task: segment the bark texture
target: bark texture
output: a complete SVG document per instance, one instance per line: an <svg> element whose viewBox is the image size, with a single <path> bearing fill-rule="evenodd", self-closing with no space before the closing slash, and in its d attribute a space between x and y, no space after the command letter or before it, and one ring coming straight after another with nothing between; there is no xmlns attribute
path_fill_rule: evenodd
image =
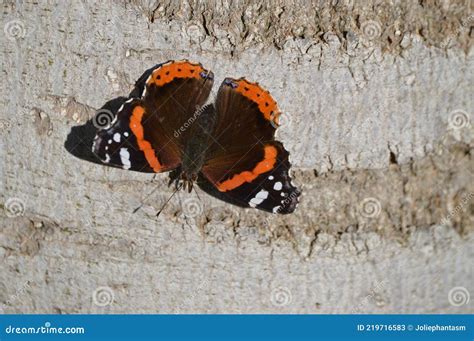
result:
<svg viewBox="0 0 474 341"><path fill-rule="evenodd" d="M0 309L7 313L383 313L474 313L469 295L474 293L474 161L472 28L474 21L469 1L408 1L256 2L248 1L139 1L121 2L1 1L1 12L0 157ZM226 77L246 77L270 90L284 114L278 136L291 154L295 180L303 192L297 212L285 217L234 207L206 195L179 193L158 219L154 215L171 192L164 174L154 176L102 167L79 158L88 137L72 127L85 124L107 100L128 94L141 72L157 63L182 58L198 61L215 73L217 86ZM156 186L159 190L145 201L142 211L131 213ZM67 150L64 143L72 137L74 144Z"/></svg>

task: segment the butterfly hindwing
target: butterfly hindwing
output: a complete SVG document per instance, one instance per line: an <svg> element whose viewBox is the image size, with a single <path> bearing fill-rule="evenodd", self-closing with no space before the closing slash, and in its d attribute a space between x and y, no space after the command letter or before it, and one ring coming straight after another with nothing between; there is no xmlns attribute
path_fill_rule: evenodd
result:
<svg viewBox="0 0 474 341"><path fill-rule="evenodd" d="M257 83L251 83L243 79L237 79L226 78L221 85L218 92L216 100L215 107L218 113L218 119L215 128L215 142L210 148L209 157L220 157L233 152L233 149L247 149L249 152L256 144L274 139L276 123L279 111L275 102L267 91L263 90Z"/></svg>
<svg viewBox="0 0 474 341"><path fill-rule="evenodd" d="M298 202L299 190L292 185L289 173L290 165L288 158L289 154L280 142L274 140L275 131L278 126L278 119L280 112L276 103L268 92L263 89L256 83L251 83L242 78L238 80L227 78L222 84L219 90L215 105L218 117L214 134L214 142L211 146L207 161L202 170L202 174L221 192L244 205L275 213L290 213L294 211Z"/></svg>
<svg viewBox="0 0 474 341"><path fill-rule="evenodd" d="M229 171L221 171L227 167L222 167L227 161L216 159L203 169L204 176L221 192L243 205L260 209L268 212L285 214L293 212L298 203L298 198L300 194L299 190L292 184L289 172L291 166L288 159L289 155L280 142L276 141L271 141L255 147L250 157L246 157L244 163L247 166L238 167L243 171L239 172L234 172L232 166L228 167Z"/></svg>
<svg viewBox="0 0 474 341"><path fill-rule="evenodd" d="M145 139L144 130L141 126L141 121L145 108L142 100L137 98L133 98L126 101L119 109L110 127L98 131L93 144L93 153L98 156L104 164L115 167L119 167L128 170L143 172L160 172L176 168L179 164L179 157L173 153L158 155L150 143Z"/></svg>

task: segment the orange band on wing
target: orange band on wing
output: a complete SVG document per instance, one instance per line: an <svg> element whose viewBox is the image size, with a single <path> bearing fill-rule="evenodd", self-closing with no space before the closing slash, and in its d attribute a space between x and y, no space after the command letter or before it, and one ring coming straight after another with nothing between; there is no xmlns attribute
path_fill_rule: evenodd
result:
<svg viewBox="0 0 474 341"><path fill-rule="evenodd" d="M160 67L153 71L151 78L147 83L151 82L158 86L162 86L170 82L176 78L196 78L198 79L202 78L201 72L210 73L210 72L206 70L199 64L193 64L187 61L175 61L164 64Z"/></svg>
<svg viewBox="0 0 474 341"><path fill-rule="evenodd" d="M267 120L272 121L278 124L278 118L280 114L277 104L273 99L268 91L263 90L257 83L251 83L243 79L239 79L241 80L236 81L237 86L236 91L240 93L254 102L258 104L259 109Z"/></svg>
<svg viewBox="0 0 474 341"><path fill-rule="evenodd" d="M133 110L132 114L130 118L130 128L137 139L137 143L141 151L143 151L146 159L151 168L156 172L159 172L162 167L158 159L152 146L144 137L144 131L143 126L141 122L145 111L142 106L136 106Z"/></svg>
<svg viewBox="0 0 474 341"><path fill-rule="evenodd" d="M269 145L264 147L264 159L257 164L252 171L245 171L235 175L231 178L222 182L217 184L217 188L222 192L232 190L236 188L246 182L251 182L261 174L265 173L273 169L276 163L278 153L277 148L271 145Z"/></svg>

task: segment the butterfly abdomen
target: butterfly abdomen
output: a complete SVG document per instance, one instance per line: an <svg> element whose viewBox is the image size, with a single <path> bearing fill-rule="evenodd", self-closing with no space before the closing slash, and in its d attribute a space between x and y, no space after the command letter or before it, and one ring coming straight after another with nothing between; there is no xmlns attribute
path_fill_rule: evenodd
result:
<svg viewBox="0 0 474 341"><path fill-rule="evenodd" d="M206 159L207 152L210 141L212 141L212 136L214 129L217 114L213 105L209 104L195 111L193 118L193 122L189 126L188 138L185 146L182 166L182 170L185 174L190 175L199 173Z"/></svg>

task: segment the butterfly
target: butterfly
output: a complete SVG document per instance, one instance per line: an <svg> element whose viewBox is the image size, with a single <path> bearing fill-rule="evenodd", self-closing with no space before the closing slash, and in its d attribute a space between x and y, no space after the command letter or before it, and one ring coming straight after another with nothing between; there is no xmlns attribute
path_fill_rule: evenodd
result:
<svg viewBox="0 0 474 341"><path fill-rule="evenodd" d="M213 85L214 75L200 64L182 60L158 64L146 71L137 81L133 92L117 111L113 120L96 133L91 151L106 165L146 173L159 173L171 171L177 187L190 191L195 183L208 183L231 202L273 213L288 214L295 210L300 192L291 182L289 154L280 141L274 140L280 114L277 104L270 94L257 83L252 83L243 78L238 79L226 78L221 84L214 103L206 104Z"/></svg>

